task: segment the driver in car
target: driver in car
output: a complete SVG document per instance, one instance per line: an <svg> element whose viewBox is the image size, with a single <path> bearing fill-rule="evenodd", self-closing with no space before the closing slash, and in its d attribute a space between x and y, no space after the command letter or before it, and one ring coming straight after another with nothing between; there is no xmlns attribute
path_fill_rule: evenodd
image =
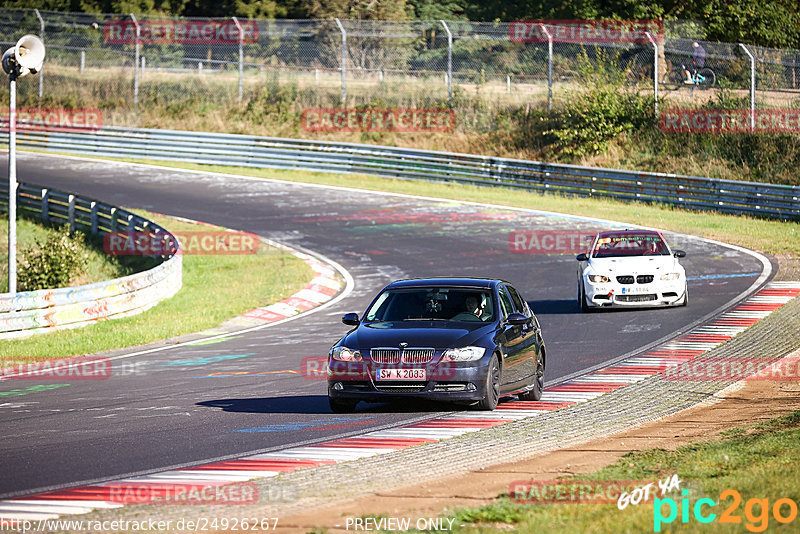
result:
<svg viewBox="0 0 800 534"><path fill-rule="evenodd" d="M464 310L456 315L452 320L457 320L472 321L476 319L480 320L483 313L483 307L480 299L473 295L468 295L464 300Z"/></svg>

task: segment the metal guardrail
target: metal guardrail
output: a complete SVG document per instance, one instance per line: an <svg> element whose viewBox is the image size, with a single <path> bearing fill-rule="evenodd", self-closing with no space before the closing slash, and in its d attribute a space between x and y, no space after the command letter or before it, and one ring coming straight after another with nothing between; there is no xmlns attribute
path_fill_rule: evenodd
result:
<svg viewBox="0 0 800 534"><path fill-rule="evenodd" d="M96 131L66 131L22 130L18 135L18 144L24 148L89 155L158 160L170 160L205 164L366 174L395 178L451 182L510 187L561 194L659 203L690 209L785 219L800 219L800 187L658 173L575 166L514 159L371 145L168 130L104 127Z"/></svg>
<svg viewBox="0 0 800 534"><path fill-rule="evenodd" d="M22 337L55 329L82 326L98 320L121 317L140 312L175 294L182 286L182 255L179 250L175 255L157 257L162 261L152 269L112 280L82 286L24 292L0 294L0 339ZM18 214L37 217L47 224L68 224L71 230L78 230L97 235L113 232L142 232L150 234L172 234L154 222L120 208L59 191L26 184L18 184ZM8 184L3 182L0 186L0 211L8 211Z"/></svg>

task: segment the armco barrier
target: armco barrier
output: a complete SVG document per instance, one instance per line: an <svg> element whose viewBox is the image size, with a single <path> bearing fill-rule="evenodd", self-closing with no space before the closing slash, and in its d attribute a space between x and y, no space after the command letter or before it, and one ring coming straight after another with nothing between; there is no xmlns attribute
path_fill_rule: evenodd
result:
<svg viewBox="0 0 800 534"><path fill-rule="evenodd" d="M79 327L98 320L121 317L140 312L173 295L180 289L182 282L182 256L180 249L175 255L155 257L161 262L152 269L120 278L82 286L25 292L0 294L0 339L21 337L54 329ZM155 223L123 209L62 192L21 183L18 188L18 212L22 214L40 218L43 222L53 224L68 224L72 230L79 230L96 235L117 231L143 232L158 234L169 232ZM7 213L8 201L8 184L4 182L0 186L0 208Z"/></svg>
<svg viewBox="0 0 800 534"><path fill-rule="evenodd" d="M24 148L89 155L158 160L171 160L205 164L305 170L338 173L361 173L395 178L443 181L511 187L570 195L606 197L624 200L654 202L692 209L787 219L800 219L800 187L715 179L669 174L586 167L503 158L371 145L168 130L104 127L94 131L23 131L18 134L18 142Z"/></svg>

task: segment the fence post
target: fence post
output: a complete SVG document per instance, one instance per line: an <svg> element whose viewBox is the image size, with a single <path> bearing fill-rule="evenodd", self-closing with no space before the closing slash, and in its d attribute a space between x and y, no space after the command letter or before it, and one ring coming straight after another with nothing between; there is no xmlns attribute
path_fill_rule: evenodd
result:
<svg viewBox="0 0 800 534"><path fill-rule="evenodd" d="M341 33L342 42L341 49L341 99L343 106L346 102L346 62L347 40L347 34L339 18L334 18L335 21Z"/></svg>
<svg viewBox="0 0 800 534"><path fill-rule="evenodd" d="M68 197L68 218L69 230L70 234L74 233L75 229L75 195L70 194Z"/></svg>
<svg viewBox="0 0 800 534"><path fill-rule="evenodd" d="M751 66L750 73L750 119L751 131L755 131L755 58L744 44L740 43L738 44L744 51L750 59Z"/></svg>
<svg viewBox="0 0 800 534"><path fill-rule="evenodd" d="M447 34L448 38L448 54L447 75L448 95L448 99L452 99L452 47L453 41L452 34L447 24L444 20L440 20Z"/></svg>
<svg viewBox="0 0 800 534"><path fill-rule="evenodd" d="M139 66L140 44L140 26L134 14L132 13L129 15L134 23L136 32L135 53L134 68L135 66L134 79L134 105L138 105L139 79Z"/></svg>
<svg viewBox="0 0 800 534"><path fill-rule="evenodd" d="M84 74L85 64L85 49L81 49L80 60L80 74Z"/></svg>
<svg viewBox="0 0 800 534"><path fill-rule="evenodd" d="M40 23L40 38L43 44L45 41L45 22L38 9L34 9L35 13ZM41 99L43 96L43 71L40 71L38 75L39 77L39 82L38 97Z"/></svg>
<svg viewBox="0 0 800 534"><path fill-rule="evenodd" d="M49 190L43 187L42 192L42 205L41 209L42 215L42 221L46 224L44 225L49 225L50 221L49 214Z"/></svg>
<svg viewBox="0 0 800 534"><path fill-rule="evenodd" d="M658 99L658 74L659 70L658 59L658 48L656 40L652 36L650 32L646 32L647 37L653 47L654 52L653 69L654 67L653 77L654 99L654 114L657 121L659 116L659 112L658 108L659 104Z"/></svg>
<svg viewBox="0 0 800 534"><path fill-rule="evenodd" d="M146 58L145 56L141 56L141 77L143 81L146 69Z"/></svg>
<svg viewBox="0 0 800 534"><path fill-rule="evenodd" d="M91 205L91 213L90 217L91 227L91 231L90 231L92 235L96 235L98 232L98 205L96 201L92 201L90 207Z"/></svg>
<svg viewBox="0 0 800 534"><path fill-rule="evenodd" d="M238 18L234 16L232 19L237 28L239 35L239 47L238 76L239 76L238 83L238 100L240 104L242 102L243 94L243 52L244 34L243 29L241 25L238 20Z"/></svg>
<svg viewBox="0 0 800 534"><path fill-rule="evenodd" d="M552 111L552 78L553 56L553 36L545 24L540 23L540 27L547 37L548 39L548 103L547 105L548 111Z"/></svg>

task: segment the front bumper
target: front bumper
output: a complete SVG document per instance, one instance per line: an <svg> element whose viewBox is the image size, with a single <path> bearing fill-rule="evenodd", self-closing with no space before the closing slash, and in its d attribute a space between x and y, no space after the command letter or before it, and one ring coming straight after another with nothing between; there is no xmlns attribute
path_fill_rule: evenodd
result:
<svg viewBox="0 0 800 534"><path fill-rule="evenodd" d="M620 284L615 282L601 283L593 283L584 278L583 282L586 296L586 304L591 307L609 307L613 306L626 307L641 307L674 306L683 303L686 290L685 280L680 279L673 281L654 281L648 284Z"/></svg>
<svg viewBox="0 0 800 534"><path fill-rule="evenodd" d="M328 394L330 398L357 400L371 402L381 402L401 398L405 399L414 398L445 402L480 401L484 395L488 366L480 362L462 362L450 364L434 364L426 366L427 380L377 380L375 370L379 367L371 362L329 362L328 373Z"/></svg>

